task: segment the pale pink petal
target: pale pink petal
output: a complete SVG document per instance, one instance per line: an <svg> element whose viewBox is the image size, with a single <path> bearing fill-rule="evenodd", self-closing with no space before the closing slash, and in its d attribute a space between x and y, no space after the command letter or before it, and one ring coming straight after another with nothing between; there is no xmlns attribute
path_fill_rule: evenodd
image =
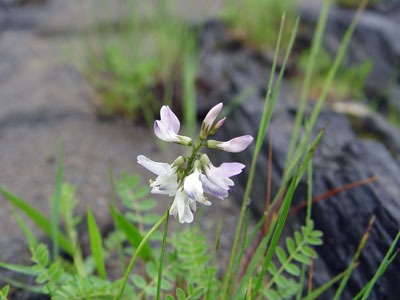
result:
<svg viewBox="0 0 400 300"><path fill-rule="evenodd" d="M225 178L233 176L240 174L245 167L245 165L240 163L235 162L231 162L229 163L223 163L218 167L211 166L209 169L206 169L207 175L218 178Z"/></svg>
<svg viewBox="0 0 400 300"><path fill-rule="evenodd" d="M223 103L219 103L212 108L210 110L207 114L203 122L205 130L207 131L210 130L217 117L221 110L223 106Z"/></svg>
<svg viewBox="0 0 400 300"><path fill-rule="evenodd" d="M171 130L176 134L178 134L180 127L180 123L178 118L177 117L169 107L170 106L163 105L160 111L160 118L162 123L166 126L167 130Z"/></svg>
<svg viewBox="0 0 400 300"><path fill-rule="evenodd" d="M253 137L249 135L247 135L243 136L237 137L226 142L222 142L222 143L218 145L218 148L225 151L235 153L240 152L246 149L253 140Z"/></svg>

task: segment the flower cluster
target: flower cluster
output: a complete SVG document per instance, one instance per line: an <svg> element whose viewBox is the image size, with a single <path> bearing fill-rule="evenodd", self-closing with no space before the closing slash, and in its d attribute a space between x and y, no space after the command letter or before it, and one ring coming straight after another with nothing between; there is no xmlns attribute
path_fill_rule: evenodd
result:
<svg viewBox="0 0 400 300"><path fill-rule="evenodd" d="M217 167L212 164L207 155L199 152L203 146L235 153L245 150L254 139L248 135L238 137L225 142L211 140L207 140L208 136L214 134L222 126L226 119L225 117L216 122L216 120L224 104L219 103L210 110L203 121L199 136L199 143L195 145L190 137L182 136L178 134L180 129L180 123L177 117L168 106L163 106L160 111L160 120L156 120L154 124L154 133L160 139L167 142L172 142L188 146L192 146L193 150L189 157L178 157L172 164L155 162L140 154L137 158L137 162L158 176L154 181L150 179L151 192L158 194L165 194L175 198L170 208L170 215L178 216L180 223L189 223L193 221L193 215L192 211L196 211L196 206L197 202L207 206L212 204L205 196L206 193L222 200L227 197L234 183L230 178L241 173L245 165L236 162L224 163Z"/></svg>

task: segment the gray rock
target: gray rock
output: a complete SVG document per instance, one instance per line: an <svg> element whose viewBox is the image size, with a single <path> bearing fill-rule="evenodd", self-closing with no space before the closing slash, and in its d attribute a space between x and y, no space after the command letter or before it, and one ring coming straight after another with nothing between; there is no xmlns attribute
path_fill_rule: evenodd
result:
<svg viewBox="0 0 400 300"><path fill-rule="evenodd" d="M313 216L317 228L324 232L325 245L317 248L320 258L316 263L314 279L318 285L346 269L355 252L372 214L377 217L369 239L360 259L360 266L355 270L343 299L351 299L366 283L372 277L400 227L400 172L399 147L400 133L383 118L374 114L369 116L356 118L324 110L315 127L315 133L329 121L327 129L313 159L313 196L318 195L354 182L379 175L379 180L371 184L349 190L313 205ZM269 63L260 59L248 50L233 50L227 46L235 42L226 37L221 36L221 28L212 23L205 30L204 36L208 42L213 39L209 36L215 34L214 45L207 42L201 56L210 63L200 63L201 81L208 82L208 88L201 93L199 102L216 96L227 101L250 83L254 86L256 92L231 113L216 140L251 133L256 136L259 122L263 108L263 98L268 79ZM287 91L284 84L278 99L266 140L272 140L272 196L276 193L279 186L286 153L288 148L295 111L290 100L295 96ZM265 141L260 155L252 192L250 207L260 215L264 212L266 194L268 145ZM396 299L400 293L400 265L398 259L393 264L371 294L370 299ZM306 200L306 183L302 181L295 195L294 206ZM294 230L304 223L305 213L301 212L288 219L288 223ZM252 151L246 151L235 156L236 160L249 164ZM243 193L246 175L239 184ZM219 158L232 160L233 156L227 154ZM242 193L235 193L240 200ZM370 138L362 138L367 132Z"/></svg>
<svg viewBox="0 0 400 300"><path fill-rule="evenodd" d="M369 98L373 100L379 99L383 99L384 106L388 107L386 101L390 96L390 91L400 84L400 79L398 69L400 62L400 31L398 30L400 26L400 10L397 3L396 8L384 13L376 10L368 10L364 11L360 18L349 46L346 62L349 65L359 64L371 59L373 63L373 67L371 72L367 79L366 86L366 91ZM336 54L343 36L350 24L354 15L355 10L334 7L330 10L326 30L324 36L324 45L327 51L333 55ZM311 40L313 30L311 30L316 24L321 6L315 5L302 6L302 22L306 25L310 25L310 30L304 30L308 33L306 39Z"/></svg>

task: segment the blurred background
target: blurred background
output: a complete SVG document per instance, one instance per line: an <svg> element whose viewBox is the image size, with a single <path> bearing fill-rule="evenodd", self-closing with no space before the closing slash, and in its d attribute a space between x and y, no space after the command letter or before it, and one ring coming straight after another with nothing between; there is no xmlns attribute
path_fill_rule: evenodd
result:
<svg viewBox="0 0 400 300"><path fill-rule="evenodd" d="M124 172L140 175L144 184L152 175L136 164L136 156L142 153L157 161L172 161L183 149L157 142L152 132L152 125L162 105L170 105L182 121L184 133L193 134L210 107L221 101L225 104L223 114L229 117L215 139L223 141L242 134L256 135L271 69L282 12L287 9L278 66L279 71L296 17L300 15L300 25L259 162L250 204L253 226L265 210L268 168L271 168L271 191L273 196L279 187L289 145L309 52L322 1L238 0L160 0L146 1L124 0L0 0L0 184L48 214L57 168L58 144L62 144L65 181L77 186L78 212L83 215L89 203L105 235L111 228L108 206L110 200L109 163L113 163L116 179ZM350 299L374 274L400 225L400 0L371 0L361 17L328 95L326 104L317 122L316 132L327 124L327 130L313 158L313 216L317 229L324 231L324 246L316 248L320 257L315 263L314 281L317 286L346 269L373 214L377 217L374 226L344 299ZM319 96L342 39L360 2L356 0L334 0L323 37L323 46L317 56L306 108L308 115ZM202 225L210 234L211 240L220 215L224 219L221 247L229 251L247 177L245 172L236 178L233 196L225 202L214 201L212 209L205 209ZM0 262L29 263L27 242L11 215L9 203L0 196ZM397 258L369 299L400 299L400 263ZM306 199L306 182L300 184L293 203L295 208L288 221L288 234L303 224L305 215L302 204ZM234 156L210 151L211 159L238 161L249 164L252 154L251 150ZM14 291L14 299L33 299L33 295ZM160 196L158 211L163 211L168 205L169 199ZM272 163L268 164L269 147L272 154ZM1 269L0 276L13 276Z"/></svg>

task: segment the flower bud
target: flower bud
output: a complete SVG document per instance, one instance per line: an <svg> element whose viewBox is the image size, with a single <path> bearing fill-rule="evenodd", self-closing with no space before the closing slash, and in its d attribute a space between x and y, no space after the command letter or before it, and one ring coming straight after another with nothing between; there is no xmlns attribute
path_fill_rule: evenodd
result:
<svg viewBox="0 0 400 300"><path fill-rule="evenodd" d="M172 165L174 167L178 167L178 168L184 164L185 162L185 158L183 156L179 156L179 157L175 159Z"/></svg>
<svg viewBox="0 0 400 300"><path fill-rule="evenodd" d="M202 166L205 167L210 165L210 160L206 154L201 154L200 157L200 159L199 159Z"/></svg>
<svg viewBox="0 0 400 300"><path fill-rule="evenodd" d="M209 134L212 135L216 133L219 128L223 125L226 119L226 117L223 118L216 123L211 129Z"/></svg>
<svg viewBox="0 0 400 300"><path fill-rule="evenodd" d="M251 142L253 141L253 136L252 138L249 134L244 136L237 137L226 142L221 142L213 140L209 140L206 142L206 146L210 148L212 148L234 153L240 152L246 149Z"/></svg>
<svg viewBox="0 0 400 300"><path fill-rule="evenodd" d="M200 133L200 138L203 139L207 138L211 131L215 121L223 106L223 103L219 103L212 108L210 110L203 121Z"/></svg>
<svg viewBox="0 0 400 300"><path fill-rule="evenodd" d="M192 139L188 137L184 136L179 136L178 134L177 139L178 140L174 142L180 144L187 146L188 146L192 145Z"/></svg>

